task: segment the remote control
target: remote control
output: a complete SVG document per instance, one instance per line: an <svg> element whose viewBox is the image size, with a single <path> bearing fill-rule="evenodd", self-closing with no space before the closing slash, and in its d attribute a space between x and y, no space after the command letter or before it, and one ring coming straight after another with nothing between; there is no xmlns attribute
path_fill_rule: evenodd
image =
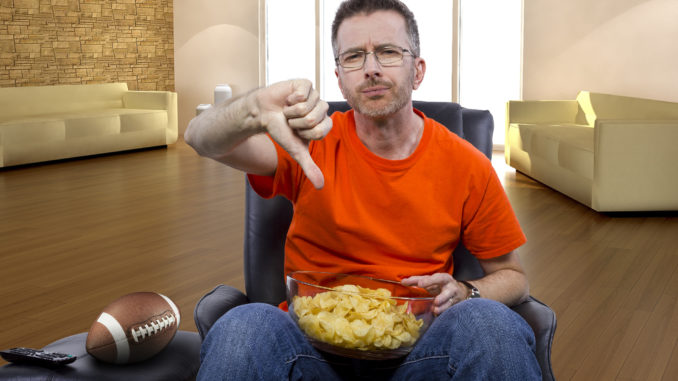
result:
<svg viewBox="0 0 678 381"><path fill-rule="evenodd" d="M69 354L48 352L41 350L19 347L21 348L12 348L8 350L0 351L0 354L6 361L18 364L36 365L45 366L58 366L68 364L74 362L78 357Z"/></svg>

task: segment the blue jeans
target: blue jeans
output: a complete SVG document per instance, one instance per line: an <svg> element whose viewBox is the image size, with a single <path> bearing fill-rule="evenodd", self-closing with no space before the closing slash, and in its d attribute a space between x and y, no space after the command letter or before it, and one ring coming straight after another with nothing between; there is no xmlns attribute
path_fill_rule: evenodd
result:
<svg viewBox="0 0 678 381"><path fill-rule="evenodd" d="M541 380L541 373L535 354L535 339L531 328L519 315L502 304L485 299L472 299L457 304L436 318L428 330L404 359L371 361L350 359L318 352L306 339L289 315L276 307L265 304L248 304L234 308L219 319L209 331L201 350L201 366L197 380L204 380L383 380Z"/></svg>

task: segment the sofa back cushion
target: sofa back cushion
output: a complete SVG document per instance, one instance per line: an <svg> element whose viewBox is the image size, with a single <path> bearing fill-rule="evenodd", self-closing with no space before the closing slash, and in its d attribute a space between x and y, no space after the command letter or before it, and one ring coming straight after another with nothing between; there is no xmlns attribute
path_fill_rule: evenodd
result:
<svg viewBox="0 0 678 381"><path fill-rule="evenodd" d="M594 125L596 119L660 120L674 119L678 119L678 103L631 97L621 96L583 91L578 94L577 99L581 109L585 113L586 122L590 125Z"/></svg>
<svg viewBox="0 0 678 381"><path fill-rule="evenodd" d="M109 83L105 84L71 85L64 85L29 87L0 88L0 122L35 116L43 116L52 114L75 113L85 110L91 110L123 107L123 94L128 91L126 83Z"/></svg>

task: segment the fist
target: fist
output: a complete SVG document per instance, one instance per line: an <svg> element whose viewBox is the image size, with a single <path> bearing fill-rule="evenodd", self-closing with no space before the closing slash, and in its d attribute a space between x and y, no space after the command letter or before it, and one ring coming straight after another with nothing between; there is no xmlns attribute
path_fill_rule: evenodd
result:
<svg viewBox="0 0 678 381"><path fill-rule="evenodd" d="M332 120L327 116L328 104L319 98L319 94L308 80L300 79L276 83L258 92L256 98L261 115L262 124L271 137L297 161L311 183L318 189L322 188L324 184L324 176L311 157L308 148L309 140L321 140L328 134L332 126Z"/></svg>

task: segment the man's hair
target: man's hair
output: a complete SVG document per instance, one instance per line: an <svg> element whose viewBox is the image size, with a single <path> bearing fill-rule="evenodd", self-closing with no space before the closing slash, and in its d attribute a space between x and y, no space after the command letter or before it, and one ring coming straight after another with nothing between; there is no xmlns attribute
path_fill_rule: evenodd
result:
<svg viewBox="0 0 678 381"><path fill-rule="evenodd" d="M345 0L339 7L336 13L332 26L332 36L331 36L334 55L338 56L339 52L338 49L337 36L338 30L342 22L346 19L363 13L369 15L377 11L394 11L398 13L405 19L410 47L415 57L419 57L420 51L419 36L417 24L413 14L405 4L398 0Z"/></svg>

